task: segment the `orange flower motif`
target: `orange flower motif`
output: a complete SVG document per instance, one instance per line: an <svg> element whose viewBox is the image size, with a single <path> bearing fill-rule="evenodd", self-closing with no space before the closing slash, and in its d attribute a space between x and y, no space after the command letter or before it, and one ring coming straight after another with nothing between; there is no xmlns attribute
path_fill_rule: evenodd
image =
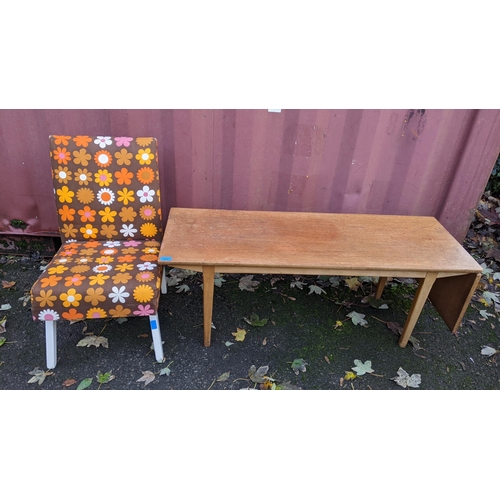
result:
<svg viewBox="0 0 500 500"><path fill-rule="evenodd" d="M66 276L65 281L65 285L66 287L75 286L80 286L82 283L86 278L86 277L79 274L77 274L70 276Z"/></svg>
<svg viewBox="0 0 500 500"><path fill-rule="evenodd" d="M81 294L77 293L75 288L70 288L72 289L68 289L67 293L62 293L59 297L62 302L64 307L72 307L70 306L78 307L80 303L82 296Z"/></svg>
<svg viewBox="0 0 500 500"><path fill-rule="evenodd" d="M62 232L66 238L75 238L77 233L77 231L73 224L64 224L62 228L61 229Z"/></svg>
<svg viewBox="0 0 500 500"><path fill-rule="evenodd" d="M136 142L139 146L144 147L150 145L153 139L150 137L138 137L140 138L136 138Z"/></svg>
<svg viewBox="0 0 500 500"><path fill-rule="evenodd" d="M107 315L105 310L101 308L93 307L87 311L86 318L89 319L94 319L105 318Z"/></svg>
<svg viewBox="0 0 500 500"><path fill-rule="evenodd" d="M133 177L133 173L129 171L125 168L123 168L119 171L115 172L115 177L117 178L117 182L119 185L123 185L123 184L127 185L131 184L131 180Z"/></svg>
<svg viewBox="0 0 500 500"><path fill-rule="evenodd" d="M147 261L154 262L158 260L158 256L156 255L143 255L139 258L143 261Z"/></svg>
<svg viewBox="0 0 500 500"><path fill-rule="evenodd" d="M95 220L96 211L92 209L88 206L84 206L84 208L79 210L78 209L78 213L81 217L81 221L84 222L94 222Z"/></svg>
<svg viewBox="0 0 500 500"><path fill-rule="evenodd" d="M108 151L104 150L101 150L94 154L94 160L98 166L103 167L107 167L111 164L113 160L111 155Z"/></svg>
<svg viewBox="0 0 500 500"><path fill-rule="evenodd" d="M41 279L42 288L47 288L45 287L52 286L50 287L56 286L58 282L63 278L60 276L51 275L51 276L44 278Z"/></svg>
<svg viewBox="0 0 500 500"><path fill-rule="evenodd" d="M80 313L79 314L75 308L72 308L68 310L70 311L63 312L62 315L63 318L70 321L76 321L82 319L83 319L84 315Z"/></svg>
<svg viewBox="0 0 500 500"><path fill-rule="evenodd" d="M75 174L75 181L78 181L79 185L88 185L88 182L92 180L92 174L85 168L78 168ZM82 163L83 166L87 166L85 165ZM76 164L76 159L75 162Z"/></svg>
<svg viewBox="0 0 500 500"><path fill-rule="evenodd" d="M98 229L93 227L91 224L86 224L85 227L80 227L80 232L83 234L84 238L88 239L90 238L95 239L98 231Z"/></svg>
<svg viewBox="0 0 500 500"><path fill-rule="evenodd" d="M77 266L73 266L70 270L74 273L80 273L87 272L90 268L90 266L86 265L75 265Z"/></svg>
<svg viewBox="0 0 500 500"><path fill-rule="evenodd" d="M89 280L89 284L93 286L94 285L104 285L105 281L111 277L108 275L104 275L100 273L94 276L90 276Z"/></svg>
<svg viewBox="0 0 500 500"><path fill-rule="evenodd" d="M131 255L121 255L116 259L121 263L129 263L134 261L135 259L135 257Z"/></svg>
<svg viewBox="0 0 500 500"><path fill-rule="evenodd" d="M67 184L71 179L72 173L67 166L60 166L55 169L53 173L56 179L61 183Z"/></svg>
<svg viewBox="0 0 500 500"><path fill-rule="evenodd" d="M156 210L153 206L149 205L145 205L141 207L139 212L141 217L145 220L149 220L153 219L156 215Z"/></svg>
<svg viewBox="0 0 500 500"><path fill-rule="evenodd" d="M65 184L62 188L58 189L57 190L56 192L59 197L59 202L62 203L72 203L72 201L74 196L74 192L70 190L69 189Z"/></svg>
<svg viewBox="0 0 500 500"><path fill-rule="evenodd" d="M151 223L146 223L141 225L140 231L143 236L147 238L153 237L158 233L158 229L155 224Z"/></svg>
<svg viewBox="0 0 500 500"><path fill-rule="evenodd" d="M95 182L101 186L108 186L112 181L112 175L105 169L99 169L97 173L94 174L95 180Z"/></svg>
<svg viewBox="0 0 500 500"><path fill-rule="evenodd" d="M114 219L117 214L117 212L113 210L111 210L108 206L98 212L101 217L103 223L104 222L114 222Z"/></svg>
<svg viewBox="0 0 500 500"><path fill-rule="evenodd" d="M132 153L128 152L125 148L123 148L118 152L116 152L114 156L117 160L117 164L120 165L127 165L127 166L131 164L131 160L133 156ZM121 170L125 170L127 169L123 169Z"/></svg>
<svg viewBox="0 0 500 500"><path fill-rule="evenodd" d="M62 265L57 265L59 266L49 268L48 270L48 274L50 275L59 274L63 274L68 268Z"/></svg>
<svg viewBox="0 0 500 500"><path fill-rule="evenodd" d="M106 249L102 249L99 253L102 255L106 255L109 256L116 255L118 252L119 251L115 248L104 248Z"/></svg>
<svg viewBox="0 0 500 500"><path fill-rule="evenodd" d="M78 165L82 165L84 167L88 166L88 163L91 158L91 155L83 148L78 151L74 151L73 153L74 159L74 163Z"/></svg>
<svg viewBox="0 0 500 500"><path fill-rule="evenodd" d="M96 253L98 251L92 248L86 248L82 250L79 253L84 256L90 256Z"/></svg>
<svg viewBox="0 0 500 500"><path fill-rule="evenodd" d="M126 272L124 273L118 273L114 275L112 279L114 284L125 284L132 279L132 275L130 273Z"/></svg>
<svg viewBox="0 0 500 500"><path fill-rule="evenodd" d="M137 216L137 212L131 207L123 207L119 214L123 222L132 222L134 221L136 216Z"/></svg>
<svg viewBox="0 0 500 500"><path fill-rule="evenodd" d="M131 314L131 310L127 308L125 308L121 305L117 305L115 309L110 309L109 313L110 313L112 317L116 318L121 317L126 317L130 315Z"/></svg>
<svg viewBox="0 0 500 500"><path fill-rule="evenodd" d="M139 149L138 152L135 157L139 162L142 165L149 165L154 158L154 154L152 154L150 148L145 148L147 149Z"/></svg>
<svg viewBox="0 0 500 500"><path fill-rule="evenodd" d="M87 242L83 245L87 248L94 248L100 246L101 243L97 241L90 241L88 242Z"/></svg>
<svg viewBox="0 0 500 500"><path fill-rule="evenodd" d="M89 143L93 142L92 141L91 137L87 136L79 136L81 135L73 137L73 140L78 147L87 147Z"/></svg>
<svg viewBox="0 0 500 500"><path fill-rule="evenodd" d="M64 246L65 249L78 249L79 245L79 243L73 242L71 243L66 243Z"/></svg>
<svg viewBox="0 0 500 500"><path fill-rule="evenodd" d="M152 280L156 277L155 276L151 271L142 271L136 275L136 280L140 282L147 282Z"/></svg>
<svg viewBox="0 0 500 500"><path fill-rule="evenodd" d="M70 154L65 148L58 147L54 152L53 150L53 157L56 161L57 159L58 164L62 164L67 165L69 160L71 159L71 155Z"/></svg>
<svg viewBox="0 0 500 500"><path fill-rule="evenodd" d="M73 221L74 219L75 209L71 208L67 205L63 205L58 211L59 215L60 214L62 222L63 221Z"/></svg>
<svg viewBox="0 0 500 500"><path fill-rule="evenodd" d="M124 248L121 253L124 254L134 254L138 252L138 249L131 247L127 248Z"/></svg>
<svg viewBox="0 0 500 500"><path fill-rule="evenodd" d="M135 300L139 302L149 302L154 296L154 292L150 285L140 285L136 287L135 288L133 294Z"/></svg>
<svg viewBox="0 0 500 500"><path fill-rule="evenodd" d="M86 292L85 301L90 303L94 306L97 306L100 302L104 302L107 298L103 295L104 289L100 287L99 287L95 289L93 288L88 288Z"/></svg>
<svg viewBox="0 0 500 500"><path fill-rule="evenodd" d="M35 298L36 301L40 303L40 307L53 307L54 303L57 298L58 297L52 294L53 290L40 290L40 295Z"/></svg>
<svg viewBox="0 0 500 500"><path fill-rule="evenodd" d="M92 202L95 198L94 192L89 188L81 188L77 191L76 196L78 201L83 204L88 204Z"/></svg>
<svg viewBox="0 0 500 500"><path fill-rule="evenodd" d="M118 232L113 224L107 225L108 224L103 224L101 228L100 234L105 237L109 239L113 237L114 236L118 235Z"/></svg>
<svg viewBox="0 0 500 500"><path fill-rule="evenodd" d="M149 167L142 167L136 174L139 181L144 184L148 184L149 185L153 180L154 182L155 175L154 171Z"/></svg>
<svg viewBox="0 0 500 500"><path fill-rule="evenodd" d="M121 263L123 264L116 265L115 268L118 271L124 272L126 271L130 271L134 269L134 265L129 263Z"/></svg>
<svg viewBox="0 0 500 500"><path fill-rule="evenodd" d="M95 259L95 261L99 264L108 264L114 261L114 257L110 256L102 256Z"/></svg>
<svg viewBox="0 0 500 500"><path fill-rule="evenodd" d="M55 141L54 141L56 145L62 145L67 146L69 143L69 139L71 139L71 136L54 135L53 138L54 136Z"/></svg>
<svg viewBox="0 0 500 500"><path fill-rule="evenodd" d="M133 190L130 190L126 188L122 189L124 190L119 190L117 191L118 197L118 202L120 202L124 204L124 205L128 205L129 202L133 202L135 201L134 192Z"/></svg>

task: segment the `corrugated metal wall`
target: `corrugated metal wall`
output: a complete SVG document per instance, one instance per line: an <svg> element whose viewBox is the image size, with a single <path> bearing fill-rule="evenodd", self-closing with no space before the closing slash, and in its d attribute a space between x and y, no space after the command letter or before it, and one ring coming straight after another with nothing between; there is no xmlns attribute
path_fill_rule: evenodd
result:
<svg viewBox="0 0 500 500"><path fill-rule="evenodd" d="M0 233L19 232L36 235L57 235L57 223L50 169L48 135L53 134L77 134L123 136L155 136L159 142L159 157L164 214L171 206L263 210L429 215L435 215L460 242L465 237L471 218L500 150L500 110L354 110L282 110L280 114L261 110L0 110ZM20 219L29 225L23 230L11 227L12 219Z"/></svg>

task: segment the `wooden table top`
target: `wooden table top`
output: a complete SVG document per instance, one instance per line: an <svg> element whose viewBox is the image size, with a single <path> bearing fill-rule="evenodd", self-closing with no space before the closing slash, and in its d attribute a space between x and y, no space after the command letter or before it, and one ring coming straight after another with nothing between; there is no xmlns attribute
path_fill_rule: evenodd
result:
<svg viewBox="0 0 500 500"><path fill-rule="evenodd" d="M263 273L267 273L269 268L297 269L299 275L303 269L357 271L385 271L386 275L398 276L394 272L409 273L404 276L420 276L422 271L435 271L450 275L482 272L482 268L434 217L412 216L309 213L299 212L251 211L174 208L170 211L159 255L159 263L171 266L215 266L225 269L234 267L263 268Z"/></svg>

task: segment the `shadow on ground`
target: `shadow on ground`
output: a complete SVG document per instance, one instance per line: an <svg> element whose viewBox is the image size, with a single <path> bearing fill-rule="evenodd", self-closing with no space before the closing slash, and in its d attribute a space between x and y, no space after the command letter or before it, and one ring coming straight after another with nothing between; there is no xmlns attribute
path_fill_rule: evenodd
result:
<svg viewBox="0 0 500 500"><path fill-rule="evenodd" d="M241 275L224 275L222 286L215 289L212 340L210 348L203 347L201 275L197 274L172 276L168 294L161 297L159 314L166 361L159 363L155 361L147 318L130 318L121 325L114 320L98 320L74 323L60 320L58 330L58 363L55 369L47 373L42 383L29 383L35 369L46 371L43 323L32 321L28 291L41 272L42 259L37 255L30 257L0 256L0 280L9 286L0 288L0 322L4 320L3 343L0 347L0 389L43 390L47 389L74 390L85 380L92 381L86 390L160 389L209 390L267 389L344 390L500 389L498 353L488 356L480 353L485 346L500 350L499 321L493 305L489 307L475 298L468 310L459 333L455 335L450 332L431 304L427 303L416 326L411 342L404 350L398 346L398 327L403 327L416 286L409 280L392 280L384 292L387 309L374 308L366 300L375 290L375 283L368 278L362 280L356 291L343 279L257 275L252 279L259 282L254 291L240 290ZM421 374L419 388L404 389L394 381L400 366L410 375ZM107 338L108 347L78 347L78 343L92 333ZM355 361L370 361L373 372L354 377ZM366 325L355 325L348 314L354 311L362 315ZM98 372L111 374L114 378L100 385L96 379ZM233 334L238 328L247 331L243 341L237 341ZM252 366L263 373L271 379L260 378L252 371ZM248 321L256 323L256 317L267 322L262 326L251 326Z"/></svg>

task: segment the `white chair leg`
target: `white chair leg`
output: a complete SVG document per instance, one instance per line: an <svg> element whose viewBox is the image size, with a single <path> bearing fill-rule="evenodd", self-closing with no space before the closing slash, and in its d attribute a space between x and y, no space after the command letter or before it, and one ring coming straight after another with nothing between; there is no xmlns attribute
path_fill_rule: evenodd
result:
<svg viewBox="0 0 500 500"><path fill-rule="evenodd" d="M161 283L161 292L162 294L166 294L167 293L167 289L166 270L166 266L161 266L163 267Z"/></svg>
<svg viewBox="0 0 500 500"><path fill-rule="evenodd" d="M57 321L45 321L46 348L46 361L48 369L52 369L56 367L57 359Z"/></svg>
<svg viewBox="0 0 500 500"><path fill-rule="evenodd" d="M161 363L164 358L161 335L158 316L157 314L155 315L150 315L149 317L151 329L156 360Z"/></svg>

